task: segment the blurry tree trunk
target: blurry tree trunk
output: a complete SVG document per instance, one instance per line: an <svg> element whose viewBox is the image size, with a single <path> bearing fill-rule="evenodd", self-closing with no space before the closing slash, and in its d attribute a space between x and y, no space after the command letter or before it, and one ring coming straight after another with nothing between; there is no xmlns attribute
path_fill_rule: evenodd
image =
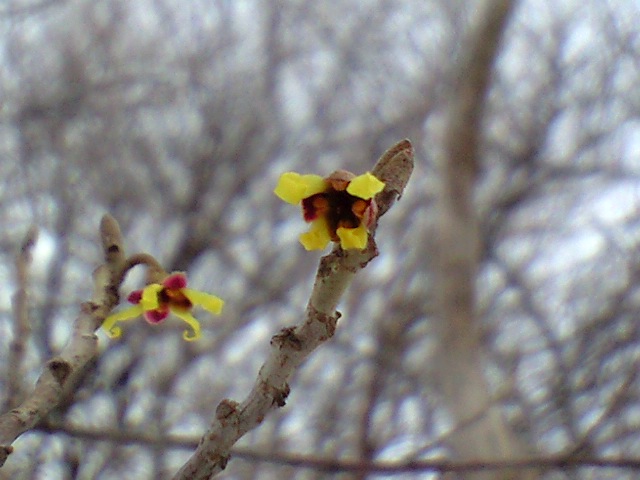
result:
<svg viewBox="0 0 640 480"><path fill-rule="evenodd" d="M437 251L437 279L440 314L439 335L440 350L435 368L436 381L458 427L451 437L450 443L459 460L506 460L526 456L527 450L502 417L498 408L494 407L482 367L482 348L475 311L475 288L480 240L474 204L474 187L478 169L478 143L484 102L494 59L513 3L508 0L498 0L488 3L476 33L471 39L468 57L462 59L453 92L450 114L445 141L444 176L439 208ZM537 472L503 471L455 475L466 480L511 479L538 478Z"/></svg>

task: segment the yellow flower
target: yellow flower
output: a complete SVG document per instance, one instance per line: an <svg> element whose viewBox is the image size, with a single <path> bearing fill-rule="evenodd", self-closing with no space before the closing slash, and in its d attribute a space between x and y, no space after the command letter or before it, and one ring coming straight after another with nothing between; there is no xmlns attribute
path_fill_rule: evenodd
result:
<svg viewBox="0 0 640 480"><path fill-rule="evenodd" d="M121 334L121 328L116 323L141 316L150 324L157 324L163 322L172 313L184 321L192 328L193 333L186 329L183 333L183 338L188 341L197 340L201 335L200 323L189 313L196 304L214 314L220 314L224 304L223 300L211 294L187 288L187 280L185 275L181 273L170 274L161 284L154 283L147 285L144 289L134 291L129 295L128 300L134 306L106 317L102 327L111 338L118 338Z"/></svg>
<svg viewBox="0 0 640 480"><path fill-rule="evenodd" d="M324 179L318 175L303 175L293 172L282 173L274 192L280 198L290 204L301 204L305 221L312 223L309 231L300 235L300 241L306 250L324 249L330 241L339 242L343 249L364 249L367 243L368 230L375 220L378 210L373 197L384 189L385 184L369 172L358 176L340 169Z"/></svg>

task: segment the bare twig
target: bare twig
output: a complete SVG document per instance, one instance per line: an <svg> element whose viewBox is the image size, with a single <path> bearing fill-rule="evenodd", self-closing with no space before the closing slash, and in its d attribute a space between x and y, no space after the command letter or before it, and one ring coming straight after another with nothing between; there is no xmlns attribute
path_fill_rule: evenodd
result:
<svg viewBox="0 0 640 480"><path fill-rule="evenodd" d="M586 467L613 468L629 470L640 470L640 459L630 458L597 458L581 458L562 456L552 456L541 458L527 458L516 460L475 460L461 461L439 460L428 460L405 462L368 462L330 459L302 456L297 457L270 453L263 454L245 451L240 451L235 454L244 459L307 469L329 473L360 473L365 472L369 474L399 475L410 473L418 473L425 474L430 472L445 473L458 473L487 471L494 472L510 470L522 472L531 469L566 469L570 467Z"/></svg>
<svg viewBox="0 0 640 480"><path fill-rule="evenodd" d="M565 454L500 461L475 459L467 461L454 461L437 459L431 460L401 461L369 461L328 458L318 456L285 454L273 452L262 452L251 449L234 447L232 453L235 457L250 462L260 462L336 474L343 473L356 473L398 475L410 473L446 472L457 473L481 471L522 470L533 468L548 469L561 469L585 467L640 471L640 459L631 457L588 457ZM39 429L51 433L63 433L76 438L102 442L109 441L119 444L138 444L185 449L195 448L198 443L197 439L189 436L157 435L101 428L100 429L71 426L45 422Z"/></svg>
<svg viewBox="0 0 640 480"><path fill-rule="evenodd" d="M15 262L16 270L17 290L12 299L14 314L14 336L11 342L7 364L7 388L4 410L14 407L20 402L24 393L23 375L24 371L24 356L27 342L31 332L29 313L28 291L29 285L29 269L32 259L32 251L37 239L38 233L36 227L31 227L25 236Z"/></svg>
<svg viewBox="0 0 640 480"><path fill-rule="evenodd" d="M321 259L311 297L307 306L303 323L294 327L285 328L271 339L272 351L259 372L253 388L246 399L241 403L226 399L219 404L212 425L202 438L194 454L175 476L173 480L206 480L224 469L229 458L231 448L237 440L250 430L258 426L271 409L284 406L289 392L288 381L298 367L316 347L333 336L340 313L336 311L337 304L356 273L367 265L378 254L372 232L366 249L359 251L352 250L344 251L338 247ZM409 140L403 140L394 146L381 157L371 173L385 182L385 189L376 198L380 214L386 212L398 196L402 194L413 169L413 149Z"/></svg>
<svg viewBox="0 0 640 480"><path fill-rule="evenodd" d="M13 450L12 442L23 433L33 428L53 409L65 398L70 387L76 385L78 379L84 372L86 367L97 354L97 337L94 332L102 323L105 317L118 301L118 289L125 258L122 238L118 224L111 215L105 215L101 222L100 231L105 259L105 263L97 268L93 273L94 291L93 297L90 301L82 303L79 316L75 320L71 337L59 355L48 361L33 390L18 407L0 416L0 466L4 465L8 456Z"/></svg>

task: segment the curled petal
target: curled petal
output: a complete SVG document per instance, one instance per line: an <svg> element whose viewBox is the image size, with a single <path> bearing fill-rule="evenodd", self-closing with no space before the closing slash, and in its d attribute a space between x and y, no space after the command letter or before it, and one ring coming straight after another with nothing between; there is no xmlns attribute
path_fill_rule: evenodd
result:
<svg viewBox="0 0 640 480"><path fill-rule="evenodd" d="M352 195L363 199L368 200L384 189L385 184L369 172L353 178L347 187L347 192Z"/></svg>
<svg viewBox="0 0 640 480"><path fill-rule="evenodd" d="M340 240L341 245L343 249L356 249L360 250L364 249L367 243L368 235L368 231L364 225L361 225L356 228L349 228L339 227L336 232Z"/></svg>
<svg viewBox="0 0 640 480"><path fill-rule="evenodd" d="M323 178L318 175L309 174L304 176L294 172L285 172L280 178L274 192L279 198L288 203L295 205L304 199L316 194L323 192L327 189L327 184Z"/></svg>
<svg viewBox="0 0 640 480"><path fill-rule="evenodd" d="M115 324L119 322L135 318L143 314L143 307L137 305L108 316L103 322L102 327L110 338L118 338L121 334L121 328Z"/></svg>
<svg viewBox="0 0 640 480"><path fill-rule="evenodd" d="M159 306L158 294L161 292L164 287L159 284L151 284L146 286L143 290L141 299L140 304L146 312L147 311L157 309Z"/></svg>
<svg viewBox="0 0 640 480"><path fill-rule="evenodd" d="M315 220L311 223L311 227L309 231L300 235L299 240L300 242L306 250L323 250L331 240L331 235L327 224L325 218L320 218Z"/></svg>
<svg viewBox="0 0 640 480"><path fill-rule="evenodd" d="M116 325L113 325L106 331L108 336L113 339L116 339L120 337L122 333L122 328Z"/></svg>
<svg viewBox="0 0 640 480"><path fill-rule="evenodd" d="M218 297L204 292L183 287L182 292L193 305L197 305L214 314L220 314L224 305L224 301Z"/></svg>
<svg viewBox="0 0 640 480"><path fill-rule="evenodd" d="M187 287L187 280L186 276L182 273L173 273L166 278L163 282L162 285L167 288L173 290L178 290Z"/></svg>
<svg viewBox="0 0 640 480"><path fill-rule="evenodd" d="M187 341L193 341L199 339L201 336L201 330L200 323L187 311L180 310L176 309L172 309L172 313L185 322L192 328L193 332L189 330L185 330L183 333L183 339Z"/></svg>

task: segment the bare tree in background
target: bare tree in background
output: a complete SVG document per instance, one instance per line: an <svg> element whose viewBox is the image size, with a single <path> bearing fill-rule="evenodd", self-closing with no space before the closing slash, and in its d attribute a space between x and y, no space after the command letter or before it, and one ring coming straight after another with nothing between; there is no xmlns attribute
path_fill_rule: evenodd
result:
<svg viewBox="0 0 640 480"><path fill-rule="evenodd" d="M92 297L91 272L104 260L97 228L105 211L119 220L128 252L150 251L167 270L187 271L193 288L214 292L227 301L223 316L203 319L203 339L188 343L181 339L182 326L169 322L160 329L132 321L118 341L98 332L97 352L76 389L34 429L18 437L0 475L4 479L171 479L192 454L222 399L245 399L270 349L270 337L299 321L311 291L320 254L304 251L295 238L305 228L298 215L271 193L280 174L288 170L325 175L340 167L359 173L370 170L381 153L403 137L413 140L417 167L405 194L383 219L375 237L381 254L359 273L342 300L336 334L313 353L291 379L288 401L238 442L220 478L463 478L634 479L640 466L638 280L640 153L640 52L637 4L621 0L488 2L389 0L354 2L118 0L5 1L0 7L0 247L3 293L0 314L3 413L20 404L69 340L80 303ZM142 274L134 269L120 290L123 296L142 285Z"/></svg>

